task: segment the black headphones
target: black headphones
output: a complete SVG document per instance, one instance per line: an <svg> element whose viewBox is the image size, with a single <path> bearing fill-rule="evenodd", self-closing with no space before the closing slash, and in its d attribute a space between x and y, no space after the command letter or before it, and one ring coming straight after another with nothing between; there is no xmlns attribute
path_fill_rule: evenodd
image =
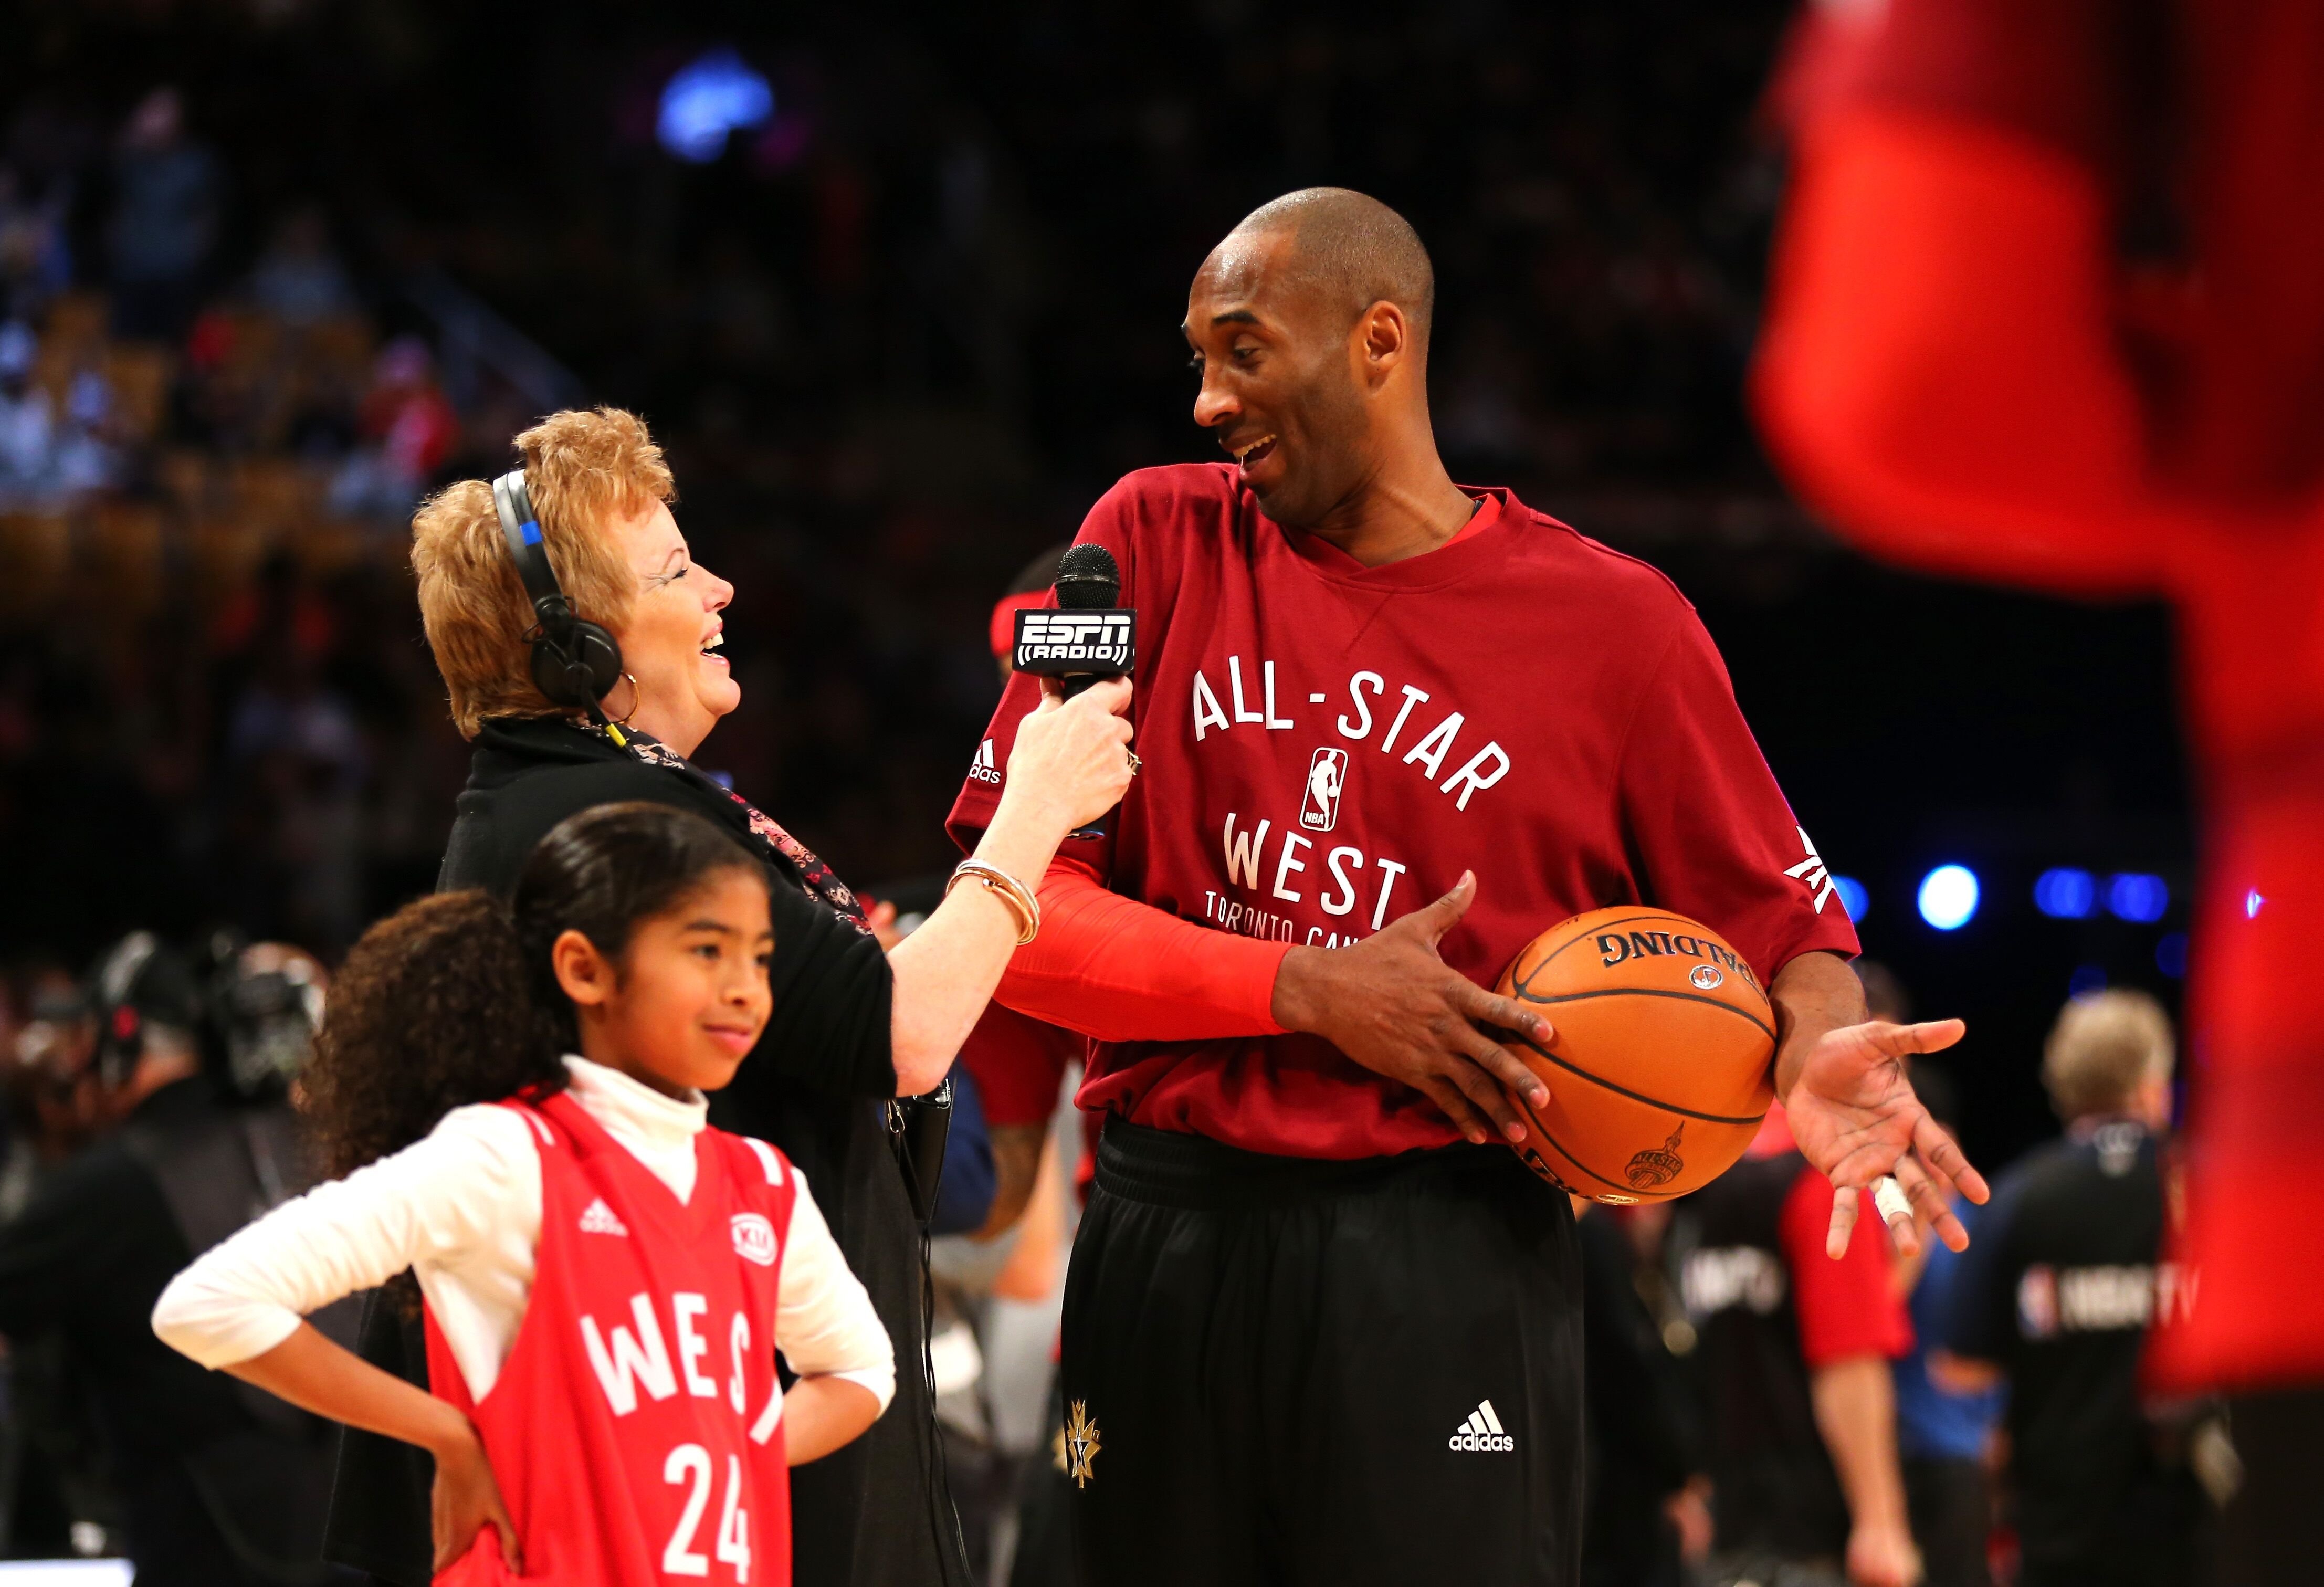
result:
<svg viewBox="0 0 2324 1587"><path fill-rule="evenodd" d="M508 548L538 622L530 632L530 677L540 692L554 703L602 716L597 706L623 676L620 647L608 629L576 616L558 585L542 541L542 535L523 472L518 469L495 479L492 488L499 520Z"/></svg>

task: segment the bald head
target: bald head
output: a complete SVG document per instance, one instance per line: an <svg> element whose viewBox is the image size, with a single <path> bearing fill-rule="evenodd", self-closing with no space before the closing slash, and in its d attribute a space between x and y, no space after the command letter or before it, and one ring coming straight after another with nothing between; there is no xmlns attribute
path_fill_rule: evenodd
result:
<svg viewBox="0 0 2324 1587"><path fill-rule="evenodd" d="M1226 241L1277 235L1290 242L1286 263L1301 285L1343 307L1348 325L1376 302L1394 303L1410 322L1417 348L1425 349L1432 318L1434 285L1433 265L1417 233L1400 215L1375 198L1348 189L1318 187L1289 192L1256 209L1236 226Z"/></svg>
<svg viewBox="0 0 2324 1587"><path fill-rule="evenodd" d="M1202 377L1193 416L1237 462L1237 475L1277 524L1326 534L1342 532L1378 553L1372 535L1383 522L1393 543L1432 544L1450 534L1473 505L1449 480L1436 454L1428 411L1425 355L1434 283L1427 254L1407 222L1374 198L1342 189L1317 188L1287 194L1251 213L1212 251L1190 283L1184 332Z"/></svg>

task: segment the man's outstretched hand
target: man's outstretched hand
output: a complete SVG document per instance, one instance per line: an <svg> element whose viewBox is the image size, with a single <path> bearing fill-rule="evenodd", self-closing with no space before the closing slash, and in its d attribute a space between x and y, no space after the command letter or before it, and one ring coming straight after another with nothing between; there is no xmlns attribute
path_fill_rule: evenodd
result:
<svg viewBox="0 0 2324 1587"><path fill-rule="evenodd" d="M1333 949L1294 947L1282 961L1273 992L1272 1016L1286 1029L1321 1036L1363 1066L1423 1091L1472 1142L1483 1143L1497 1128L1511 1142L1523 1140L1526 1130L1508 1097L1513 1091L1539 1108L1548 1103L1547 1087L1519 1060L1480 1028L1480 1023L1517 1031L1546 1047L1554 1036L1547 1021L1516 1001L1487 992L1443 964L1436 946L1476 896L1473 874L1466 872L1452 891L1352 946Z"/></svg>
<svg viewBox="0 0 2324 1587"><path fill-rule="evenodd" d="M1951 1192L1982 1204L1989 1195L1986 1183L1921 1103L1907 1079L1905 1061L1912 1055L1940 1050L1959 1041L1966 1029L1959 1019L1907 1025L1864 1020L1852 971L1829 953L1803 954L1787 964L1773 990L1785 1034L1777 1056L1777 1083L1794 1140L1803 1153L1837 1187L1826 1250L1835 1259L1845 1252L1859 1211L1859 1198L1883 1176L1892 1175L1949 1247L1958 1250L1968 1245L1968 1234L1949 1206ZM1899 1248L1909 1254L1919 1248L1911 1216L1889 1223ZM1847 1023L1834 1023L1829 1015L1842 1010ZM1834 973L1848 980L1841 992Z"/></svg>

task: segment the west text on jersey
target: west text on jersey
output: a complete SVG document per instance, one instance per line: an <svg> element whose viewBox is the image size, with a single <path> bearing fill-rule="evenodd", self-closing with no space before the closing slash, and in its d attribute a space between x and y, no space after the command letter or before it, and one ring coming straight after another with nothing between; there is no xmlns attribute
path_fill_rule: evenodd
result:
<svg viewBox="0 0 2324 1587"><path fill-rule="evenodd" d="M1347 920L1347 929L1322 924L1310 927L1305 939L1309 946L1338 946L1362 934L1352 927L1368 917L1370 930L1378 931L1388 918L1398 879L1409 871L1404 863L1383 856L1370 856L1351 844L1327 847L1291 827L1263 817L1255 823L1231 810L1222 824L1222 850L1229 883L1293 906L1306 901L1313 887L1316 904L1326 916ZM1205 894L1207 918L1228 929L1286 941L1301 940L1296 924L1268 905L1248 906L1219 891Z"/></svg>
<svg viewBox="0 0 2324 1587"><path fill-rule="evenodd" d="M710 1307L706 1296L678 1291L664 1298L673 1326L665 1336L655 1301L644 1292L632 1296L628 1324L616 1322L602 1328L595 1317L585 1313L576 1319L587 1358L614 1416L625 1416L638 1409L640 1389L652 1400L666 1400L678 1394L681 1374L687 1393L700 1399L724 1397L738 1416L746 1410L752 1333L749 1317L738 1311L731 1315L726 1330L726 1375L723 1381L703 1369L714 1347L698 1324ZM766 1443L780 1417L780 1382L768 1371L770 1400L749 1432L754 1442ZM675 1359L666 1341L669 1337L677 1341Z"/></svg>

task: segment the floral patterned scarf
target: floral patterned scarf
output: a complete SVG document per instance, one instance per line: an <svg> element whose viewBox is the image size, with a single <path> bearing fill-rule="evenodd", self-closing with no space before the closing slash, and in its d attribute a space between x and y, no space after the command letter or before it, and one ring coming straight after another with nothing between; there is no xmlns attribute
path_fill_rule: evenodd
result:
<svg viewBox="0 0 2324 1587"><path fill-rule="evenodd" d="M860 900L824 862L766 814L685 758L636 727L622 726L617 734L606 733L607 739L643 763L670 770L697 787L737 805L744 814L752 837L788 862L799 876L805 891L822 901L859 931L871 932Z"/></svg>

